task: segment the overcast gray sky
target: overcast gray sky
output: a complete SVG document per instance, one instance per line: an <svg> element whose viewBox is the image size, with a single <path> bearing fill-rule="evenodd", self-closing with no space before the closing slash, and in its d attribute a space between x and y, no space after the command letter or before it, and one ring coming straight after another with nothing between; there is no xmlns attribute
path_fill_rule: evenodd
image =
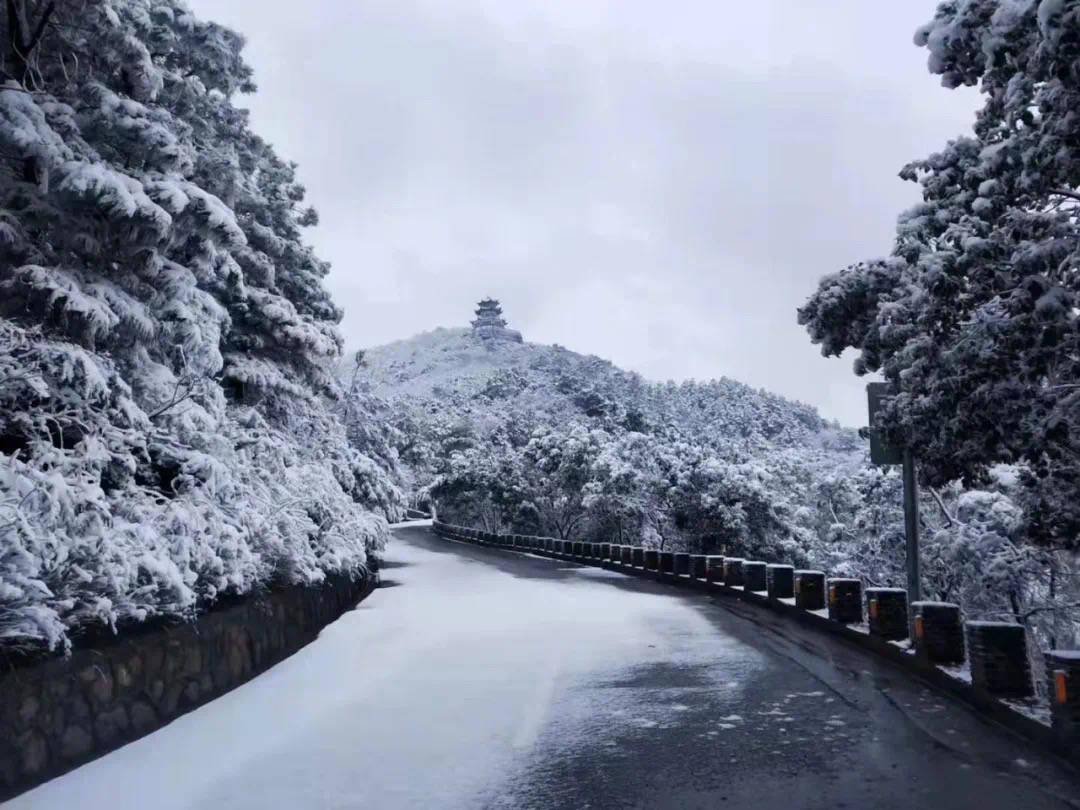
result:
<svg viewBox="0 0 1080 810"><path fill-rule="evenodd" d="M529 339L598 355L657 380L728 376L816 405L825 415L853 425L865 423L864 383L851 372L851 358L823 359L795 321L795 312L823 274L889 250L897 214L918 199L917 188L896 178L900 168L969 128L977 99L972 91L946 91L926 72L924 52L912 45L913 30L932 16L936 0L759 0L309 0L189 0L195 12L243 32L260 91L247 99L256 129L299 167L322 223L308 237L335 268L327 283L346 313L342 328L350 348L376 345L439 326L466 326L475 301L488 294L501 299L509 322Z"/></svg>

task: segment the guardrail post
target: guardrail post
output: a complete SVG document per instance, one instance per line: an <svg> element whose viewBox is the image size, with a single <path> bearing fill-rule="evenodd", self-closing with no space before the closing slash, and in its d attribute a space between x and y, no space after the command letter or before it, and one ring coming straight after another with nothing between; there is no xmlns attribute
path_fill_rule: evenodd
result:
<svg viewBox="0 0 1080 810"><path fill-rule="evenodd" d="M794 570L793 566L777 564L768 564L766 568L766 589L769 598L774 599L791 598L794 594Z"/></svg>
<svg viewBox="0 0 1080 810"><path fill-rule="evenodd" d="M675 553L673 562L675 575L680 577L685 576L690 574L690 555L687 553Z"/></svg>
<svg viewBox="0 0 1080 810"><path fill-rule="evenodd" d="M824 572L813 570L795 570L794 575L794 593L797 607L807 610L819 610L825 608L825 584L826 578Z"/></svg>
<svg viewBox="0 0 1080 810"><path fill-rule="evenodd" d="M742 564L743 585L745 591L759 592L767 590L767 566L765 562L761 561L746 561L744 560Z"/></svg>
<svg viewBox="0 0 1080 810"><path fill-rule="evenodd" d="M993 694L1017 697L1030 697L1034 692L1031 668L1028 656L1026 631L1023 625L1001 622L971 621L966 623L967 644L973 685L980 687Z"/></svg>
<svg viewBox="0 0 1080 810"><path fill-rule="evenodd" d="M744 583L742 569L742 563L745 561L741 558L732 558L724 557L724 584L729 587L741 587Z"/></svg>
<svg viewBox="0 0 1080 810"><path fill-rule="evenodd" d="M657 572L659 569L659 559L660 555L658 549L646 549L644 555L644 566L647 571Z"/></svg>
<svg viewBox="0 0 1080 810"><path fill-rule="evenodd" d="M633 547L626 545L621 547L621 562L624 567L632 567L633 557Z"/></svg>
<svg viewBox="0 0 1080 810"><path fill-rule="evenodd" d="M720 555L711 555L706 557L706 580L711 583L723 583L723 571L724 557Z"/></svg>
<svg viewBox="0 0 1080 810"><path fill-rule="evenodd" d="M906 590L899 588L867 588L866 593L868 621L870 634L885 640L903 640L909 637L909 622Z"/></svg>
<svg viewBox="0 0 1080 810"><path fill-rule="evenodd" d="M1080 651L1053 650L1044 653L1051 705L1052 729L1056 740L1063 748L1065 753L1075 757L1080 755Z"/></svg>
<svg viewBox="0 0 1080 810"><path fill-rule="evenodd" d="M610 549L610 562L614 565L618 566L621 565L622 557L622 545L611 544Z"/></svg>
<svg viewBox="0 0 1080 810"><path fill-rule="evenodd" d="M691 566L691 574L692 578L702 580L706 579L707 573L707 557L704 555L692 555L690 560Z"/></svg>
<svg viewBox="0 0 1080 810"><path fill-rule="evenodd" d="M965 657L965 649L963 625L960 607L956 604L937 602L919 601L911 604L913 616L913 631L916 652L931 663L958 664L963 662Z"/></svg>
<svg viewBox="0 0 1080 810"><path fill-rule="evenodd" d="M641 547L633 547L632 552L632 565L636 568L644 568L645 562L645 549Z"/></svg>
<svg viewBox="0 0 1080 810"><path fill-rule="evenodd" d="M849 578L834 578L828 580L828 602L829 618L834 621L845 624L852 624L861 623L863 619L862 590L861 580Z"/></svg>
<svg viewBox="0 0 1080 810"><path fill-rule="evenodd" d="M662 551L659 556L659 570L661 575L672 575L674 572L674 553L672 552Z"/></svg>

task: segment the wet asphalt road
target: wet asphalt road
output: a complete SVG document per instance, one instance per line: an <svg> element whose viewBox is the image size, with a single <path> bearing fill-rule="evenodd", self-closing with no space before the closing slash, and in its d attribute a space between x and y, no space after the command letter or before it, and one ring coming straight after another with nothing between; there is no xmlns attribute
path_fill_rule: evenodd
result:
<svg viewBox="0 0 1080 810"><path fill-rule="evenodd" d="M910 676L838 640L811 632L767 611L625 576L611 576L590 585L662 596L685 603L704 618L708 626L674 624L659 628L668 641L667 660L626 660L621 667L565 684L534 747L478 806L494 808L811 808L1080 808L1080 787L1071 771L1049 761L1004 730L977 717L964 706L912 680ZM589 570L572 564L458 544L410 530L402 538L427 548L453 547L453 552L510 573L523 580L576 578ZM747 658L739 648L750 647L758 654Z"/></svg>
<svg viewBox="0 0 1080 810"><path fill-rule="evenodd" d="M387 551L382 588L326 629L315 642L247 684L171 723L167 727L11 801L10 810L186 810L345 809L406 810L529 810L749 808L889 808L1009 810L1080 807L1080 789L1075 774L945 696L935 693L892 666L829 636L819 635L761 608L590 567L445 541L424 528L405 528Z"/></svg>

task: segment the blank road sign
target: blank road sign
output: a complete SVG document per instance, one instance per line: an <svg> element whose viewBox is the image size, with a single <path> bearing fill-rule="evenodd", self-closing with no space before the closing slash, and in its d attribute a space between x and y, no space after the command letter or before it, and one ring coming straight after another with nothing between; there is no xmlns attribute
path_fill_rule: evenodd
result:
<svg viewBox="0 0 1080 810"><path fill-rule="evenodd" d="M884 409L885 401L895 394L895 390L890 383L882 382L876 382L867 384L867 389L869 409L869 426L871 462L877 465L900 465L903 461L903 455L902 448L889 445L876 425L878 414Z"/></svg>

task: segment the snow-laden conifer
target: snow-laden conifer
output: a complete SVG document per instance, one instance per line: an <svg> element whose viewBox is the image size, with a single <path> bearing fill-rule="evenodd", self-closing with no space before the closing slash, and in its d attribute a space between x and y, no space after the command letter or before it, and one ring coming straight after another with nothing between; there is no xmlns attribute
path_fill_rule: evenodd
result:
<svg viewBox="0 0 1080 810"><path fill-rule="evenodd" d="M1026 492L1025 539L1076 549L1080 530L1080 323L1077 317L1080 288L1080 73L1080 4L1058 0L958 0L939 5L935 18L917 32L915 42L929 52L929 67L947 87L978 86L985 98L971 134L955 139L939 152L905 167L900 176L921 184L924 201L901 216L892 255L858 264L825 278L798 316L825 354L835 355L850 347L860 349L856 372L881 371L899 387L884 420L894 439L914 447L926 481L939 487L960 478L969 486L989 483L995 464L1016 464Z"/></svg>
<svg viewBox="0 0 1080 810"><path fill-rule="evenodd" d="M272 581L316 582L332 571L357 571L387 534L384 516L395 516L401 500L383 462L348 446L343 423L327 403L341 388L328 369L340 353L339 312L321 283L329 268L303 241L302 228L315 222L293 165L280 159L250 128L234 97L255 90L238 34L197 18L178 0L13 0L0 28L0 256L0 640L65 645L77 627L189 614L227 593L243 592Z"/></svg>

